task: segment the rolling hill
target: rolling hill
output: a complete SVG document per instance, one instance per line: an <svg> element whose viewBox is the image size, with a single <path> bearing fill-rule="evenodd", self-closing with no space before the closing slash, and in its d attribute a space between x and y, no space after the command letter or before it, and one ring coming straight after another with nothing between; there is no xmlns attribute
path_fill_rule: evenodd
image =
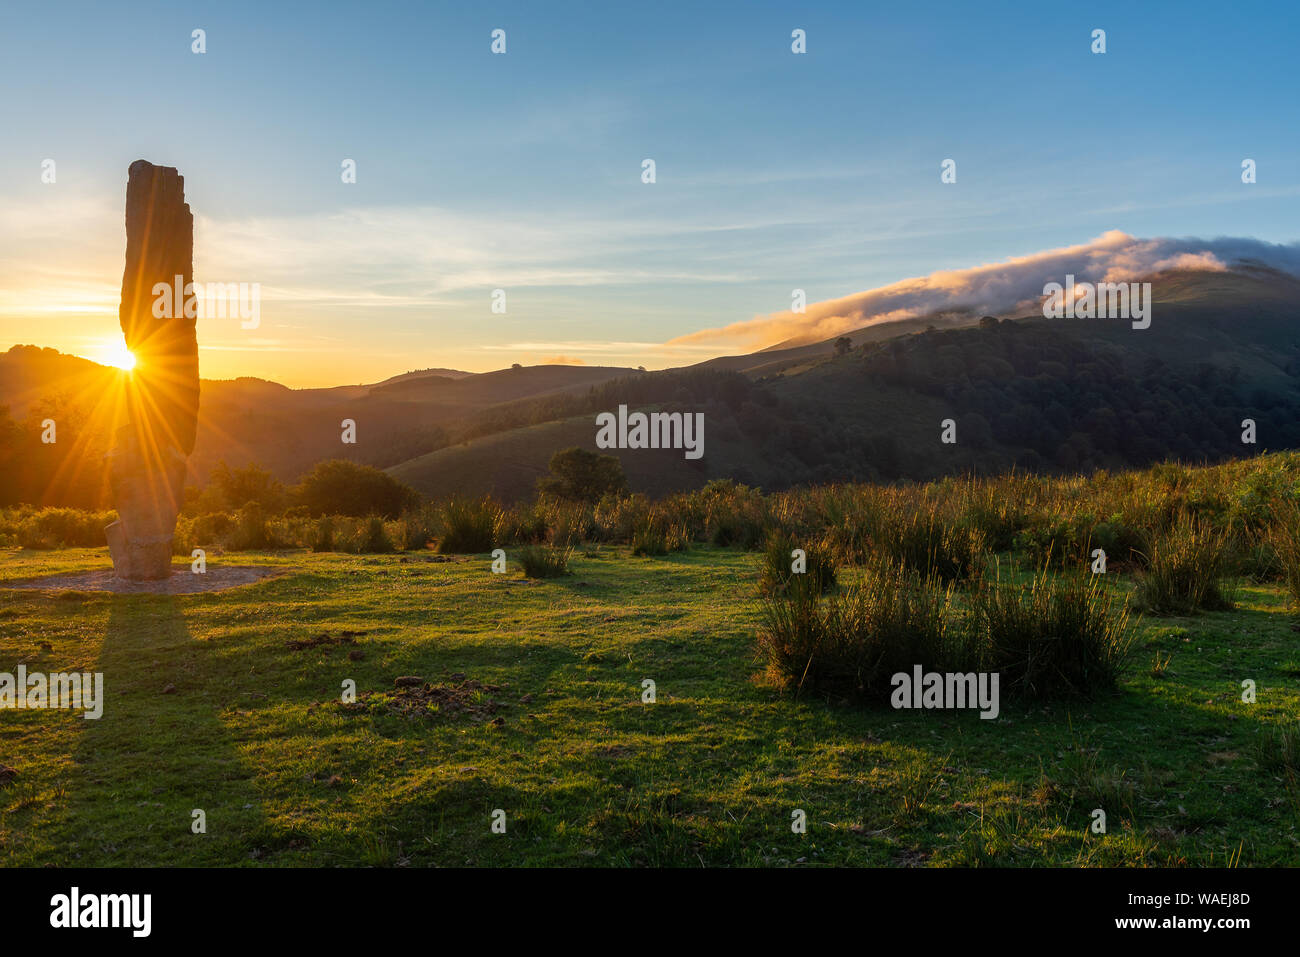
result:
<svg viewBox="0 0 1300 957"><path fill-rule="evenodd" d="M380 467L428 495L489 493L506 500L528 497L555 450L575 445L595 450L595 414L619 408L706 413L706 455L695 462L672 450L620 450L632 490L658 495L724 477L774 490L808 482L914 479L1015 468L1056 471L1143 465L1169 456L1197 462L1300 445L1300 278L1247 263L1231 271L1183 270L1152 275L1154 302L1151 328L1135 331L1125 320L1045 319L1040 313L1002 318L951 311L865 327L847 334L853 348L843 353L834 339L709 360L690 367L647 373L628 368L548 365L475 374L437 368L400 374L379 383L297 390L256 378L202 382L198 444L190 462L192 482L202 485L214 464L259 462L284 481L292 481L321 459L346 458ZM122 373L82 359L27 345L0 355L0 445L32 441L34 419L54 408L77 441L65 454L81 456L80 467L50 470L94 477L114 424L111 411ZM940 422L949 418L958 427L955 445L940 442ZM340 443L341 421L357 422L357 445ZM1255 420L1258 444L1242 444L1242 422ZM76 495L94 497L88 478Z"/></svg>
<svg viewBox="0 0 1300 957"><path fill-rule="evenodd" d="M1169 456L1197 462L1300 445L1300 279L1270 269L1250 266L1232 271L1175 271L1152 276L1154 300L1151 328L1136 331L1124 320L971 317L962 325L927 317L871 326L848 335L855 348L837 356L833 341L713 360L691 368L608 382L594 395L572 397L565 405L525 403L494 411L496 428L459 443L397 465L391 473L429 495L489 488L503 498L525 497L553 451L571 444L595 450L595 414L618 406L706 411L706 456L691 470L696 484L721 476L775 490L810 481L924 479L961 472L991 473L1012 468L1058 471L1143 465ZM676 487L693 476L660 450L619 451L632 489L653 493ZM940 422L951 417L957 425L957 444L940 442ZM1242 422L1256 421L1258 444L1242 444Z"/></svg>

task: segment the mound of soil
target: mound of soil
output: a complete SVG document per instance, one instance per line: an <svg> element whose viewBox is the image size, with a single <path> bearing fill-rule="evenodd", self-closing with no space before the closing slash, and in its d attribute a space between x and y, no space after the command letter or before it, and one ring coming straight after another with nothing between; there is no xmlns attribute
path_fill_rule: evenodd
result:
<svg viewBox="0 0 1300 957"><path fill-rule="evenodd" d="M484 684L474 679L467 679L457 683L441 684L403 682L390 691L361 693L355 703L339 704L344 710L397 715L413 719L435 720L439 718L466 719L479 723L487 722L498 726L504 723L504 718L495 715L500 710L511 706L495 697L505 686Z"/></svg>

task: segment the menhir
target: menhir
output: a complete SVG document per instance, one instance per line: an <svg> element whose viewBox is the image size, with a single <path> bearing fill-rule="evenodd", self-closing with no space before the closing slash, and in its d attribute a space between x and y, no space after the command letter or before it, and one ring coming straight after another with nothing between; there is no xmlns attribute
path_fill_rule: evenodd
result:
<svg viewBox="0 0 1300 957"><path fill-rule="evenodd" d="M126 259L119 316L126 343L137 361L126 388L128 424L118 431L115 446L108 456L109 476L118 519L106 529L116 577L134 581L159 580L169 578L175 522L182 500L187 460L195 441L199 395L198 358L193 301L186 288L192 281L193 216L184 199L184 181L177 170L138 160L129 167L126 206ZM179 280L184 299L155 293L156 283L173 289Z"/></svg>

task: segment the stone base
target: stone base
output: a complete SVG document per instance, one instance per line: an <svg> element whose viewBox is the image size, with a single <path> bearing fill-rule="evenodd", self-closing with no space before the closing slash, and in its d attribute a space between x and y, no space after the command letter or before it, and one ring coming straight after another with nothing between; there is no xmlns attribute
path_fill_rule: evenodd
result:
<svg viewBox="0 0 1300 957"><path fill-rule="evenodd" d="M124 581L139 582L160 581L169 579L172 572L171 566L173 542L171 538L157 541L128 541L122 524L119 520L106 527L106 535L116 577Z"/></svg>
<svg viewBox="0 0 1300 957"><path fill-rule="evenodd" d="M194 574L189 563L175 566L167 579L152 581L128 581L115 576L113 571L109 569L0 582L0 593L7 589L40 591L55 594L74 591L107 592L119 594L186 595L227 590L273 579L285 574L289 569L283 566L211 566L205 574Z"/></svg>

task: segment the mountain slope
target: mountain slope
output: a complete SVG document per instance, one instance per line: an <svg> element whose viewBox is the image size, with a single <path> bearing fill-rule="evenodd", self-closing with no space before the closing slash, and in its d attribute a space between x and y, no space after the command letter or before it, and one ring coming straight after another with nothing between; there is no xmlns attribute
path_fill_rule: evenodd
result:
<svg viewBox="0 0 1300 957"><path fill-rule="evenodd" d="M667 372L606 383L597 397L560 408L517 403L507 409L528 427L509 429L510 417L499 417L498 429L393 469L393 474L431 494L491 487L506 497L522 497L531 491L522 477L541 475L551 452L570 444L595 449L595 413L628 407L706 411L706 453L696 472L697 485L719 475L774 489L811 481L920 479L968 471L991 472L1017 467L1053 471L1141 465L1170 456L1199 461L1300 445L1300 279L1271 270L1247 268L1231 272L1181 271L1152 276L1154 298L1151 327L1136 331L1127 320L1054 320L1035 315L934 329L933 317L860 329L851 353L835 356L833 342L706 362L678 373L696 374L671 381ZM633 490L652 492L669 480L656 476L651 450L620 451ZM728 381L743 369L747 388L726 387L733 393L722 404L703 390L708 383ZM1241 443L1242 422L1249 417L1257 423L1258 445ZM949 418L957 424L957 444L941 443L941 422ZM549 412L566 424L553 432L544 427ZM730 440L712 444L719 432Z"/></svg>

